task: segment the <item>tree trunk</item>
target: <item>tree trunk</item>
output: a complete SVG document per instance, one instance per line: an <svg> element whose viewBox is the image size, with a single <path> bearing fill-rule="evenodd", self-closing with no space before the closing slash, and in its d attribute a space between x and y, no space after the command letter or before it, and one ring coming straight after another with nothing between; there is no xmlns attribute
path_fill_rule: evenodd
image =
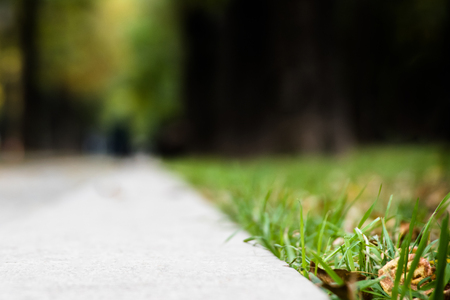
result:
<svg viewBox="0 0 450 300"><path fill-rule="evenodd" d="M22 85L23 85L23 115L22 136L25 149L33 151L48 148L50 143L50 138L48 128L49 119L46 115L46 108L40 95L37 80L37 71L39 67L38 26L38 22L40 7L40 0L21 0L21 45L23 56Z"/></svg>
<svg viewBox="0 0 450 300"><path fill-rule="evenodd" d="M221 16L215 19L210 15L206 25L204 15L188 13L187 52L186 85L188 89L185 101L189 121L192 125L197 146L207 141L211 151L237 154L254 153L343 151L353 144L352 128L349 121L348 100L342 79L344 70L339 65L340 53L334 30L334 7L329 1L303 0L296 1L284 0L232 0ZM191 24L203 24L195 27Z"/></svg>

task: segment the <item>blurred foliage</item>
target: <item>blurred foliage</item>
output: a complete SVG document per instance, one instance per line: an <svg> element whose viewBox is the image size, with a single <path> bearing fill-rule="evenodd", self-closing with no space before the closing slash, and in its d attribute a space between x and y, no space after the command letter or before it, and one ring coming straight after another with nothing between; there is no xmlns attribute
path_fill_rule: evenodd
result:
<svg viewBox="0 0 450 300"><path fill-rule="evenodd" d="M92 104L92 108L101 107L101 114L94 117L105 131L119 124L130 128L135 146L146 147L163 124L181 114L183 108L180 100L184 49L183 32L183 15L190 9L202 9L220 22L220 14L226 10L230 0L35 0L39 2L37 35L38 43L38 85L45 95L71 94L71 100ZM359 50L350 48L356 45L352 40L358 30L360 6L364 6L382 29L373 30L378 35L373 37L378 43L373 56L364 60L365 73L374 73L372 77L368 76L379 93L375 95L388 101L397 97L400 74L409 74L412 79L417 74L438 69L441 62L447 55L444 51L449 28L449 4L446 0L380 1L369 0L362 4L353 0L335 2L334 12L337 33L341 36L347 56L354 56ZM0 108L4 116L19 114L21 107L20 77L23 66L23 52L20 48L20 19L17 12L28 1L12 0L1 0L0 5ZM416 84L411 89L418 89Z"/></svg>
<svg viewBox="0 0 450 300"><path fill-rule="evenodd" d="M186 159L166 160L167 165L185 175L187 179L195 185L201 187L207 196L221 197L223 192L243 195L251 191L253 196L257 190L262 192L257 196L263 198L268 188L288 190L300 197L316 196L320 198L332 198L346 188L349 198L355 198L364 187L366 191L362 197L362 201L372 199L377 196L381 184L383 184L383 196L388 199L390 194L395 194L397 199L409 203L419 197L433 208L449 190L450 165L441 159L449 154L440 147L420 146L389 146L373 147L361 148L342 156L325 156L321 155L309 156L286 156L264 157L245 159L226 159L214 157L194 157ZM263 187L260 191L260 183Z"/></svg>
<svg viewBox="0 0 450 300"><path fill-rule="evenodd" d="M43 0L39 17L39 23L38 38L40 59L39 78L41 89L58 89L63 88L74 94L88 94L98 92L102 87L109 73L109 52L104 50L107 45L101 42L102 33L98 30L95 7L95 3L91 1L79 0L73 1Z"/></svg>
<svg viewBox="0 0 450 300"><path fill-rule="evenodd" d="M36 71L37 85L45 97L64 94L70 96L71 101L85 102L93 108L102 107L100 115L96 117L101 128L105 131L117 125L130 128L136 146L143 146L149 140L159 124L172 117L179 111L179 94L181 59L181 40L174 1L114 0L39 0L37 13L38 26L36 30L38 66ZM14 81L19 91L23 59L20 47L20 11L25 2L11 0L0 3L0 17L10 16L10 20L0 19L0 109L6 98L11 98L5 91L5 86Z"/></svg>
<svg viewBox="0 0 450 300"><path fill-rule="evenodd" d="M181 48L176 15L171 1L145 1L137 0L135 4L133 15L126 24L123 41L127 46L127 58L120 61L122 71L117 73L109 88L107 96L107 104L104 117L105 121L119 120L126 122L130 122L139 143L144 143L160 123L173 116L178 111L179 81L181 62Z"/></svg>
<svg viewBox="0 0 450 300"><path fill-rule="evenodd" d="M178 110L179 77L181 52L175 13L172 1L110 0L78 0L74 1L44 0L40 17L40 55L41 63L40 76L41 86L50 90L64 89L70 92L90 99L95 98L102 100L103 111L100 121L104 129L119 123L130 127L135 138L134 142L142 146L159 123L172 116Z"/></svg>
<svg viewBox="0 0 450 300"><path fill-rule="evenodd" d="M23 65L22 61L21 50L18 44L18 29L15 25L14 4L15 0L4 0L0 2L0 123L11 122L9 123L18 124L18 117L22 108L21 89L21 72ZM1 136L4 132L0 132Z"/></svg>

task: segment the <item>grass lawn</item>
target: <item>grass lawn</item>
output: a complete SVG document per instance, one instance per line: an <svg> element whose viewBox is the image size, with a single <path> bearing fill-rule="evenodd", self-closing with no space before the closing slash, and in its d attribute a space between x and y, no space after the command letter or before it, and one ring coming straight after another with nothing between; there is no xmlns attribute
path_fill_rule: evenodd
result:
<svg viewBox="0 0 450 300"><path fill-rule="evenodd" d="M245 241L263 246L315 283L328 291L332 298L347 299L397 299L399 294L412 299L450 299L450 290L444 295L450 278L448 217L446 212L449 200L446 195L450 192L450 155L438 147L386 147L362 149L341 157L312 156L259 158L243 160L208 158L194 158L166 161L167 166L181 174L207 197L252 235Z"/></svg>

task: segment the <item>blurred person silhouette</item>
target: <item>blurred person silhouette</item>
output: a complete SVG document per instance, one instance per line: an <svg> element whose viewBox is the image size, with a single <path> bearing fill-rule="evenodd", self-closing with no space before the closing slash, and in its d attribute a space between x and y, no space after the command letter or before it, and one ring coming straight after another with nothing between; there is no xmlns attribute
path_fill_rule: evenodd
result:
<svg viewBox="0 0 450 300"><path fill-rule="evenodd" d="M130 136L129 129L122 124L116 124L113 128L110 136L109 149L111 154L115 156L121 157L125 157L131 155Z"/></svg>

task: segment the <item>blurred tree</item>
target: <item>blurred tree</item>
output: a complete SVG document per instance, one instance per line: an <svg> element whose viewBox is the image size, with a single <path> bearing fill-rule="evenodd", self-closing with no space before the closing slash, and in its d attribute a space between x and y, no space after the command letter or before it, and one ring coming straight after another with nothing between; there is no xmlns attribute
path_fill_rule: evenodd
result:
<svg viewBox="0 0 450 300"><path fill-rule="evenodd" d="M179 91L181 63L181 49L178 20L173 1L150 1L134 0L134 9L126 23L121 25L126 27L125 34L121 39L126 46L127 59L122 62L121 70L116 77L108 92L104 115L105 123L126 123L131 127L134 139L132 144L141 149L147 149L152 146L152 140L161 125L174 117L180 111L179 98Z"/></svg>
<svg viewBox="0 0 450 300"><path fill-rule="evenodd" d="M181 50L175 9L171 1L114 0L76 0L72 1L52 0L27 1L22 0L19 4L21 15L21 47L23 51L24 113L23 137L27 150L50 149L78 149L91 121L86 118L94 115L85 111L102 106L102 114L99 125L106 131L119 127L131 128L133 144L143 147L148 146L159 125L179 111L178 89L181 60ZM95 99L104 99L101 103Z"/></svg>
<svg viewBox="0 0 450 300"><path fill-rule="evenodd" d="M0 124L0 131L1 149L9 151L21 151L21 145L20 138L22 101L21 92L21 75L22 63L18 37L17 22L17 16L14 9L14 1L5 1L0 2L0 111L1 115Z"/></svg>
<svg viewBox="0 0 450 300"><path fill-rule="evenodd" d="M72 1L50 0L42 0L43 4L40 12L39 39L40 56L39 81L42 96L46 101L46 115L47 133L51 135L51 148L58 150L80 150L85 136L94 125L98 115L98 111L104 91L115 69L113 45L105 42L105 36L109 34L103 26L104 20L101 16L102 5L104 1L80 0Z"/></svg>
<svg viewBox="0 0 450 300"><path fill-rule="evenodd" d="M185 10L185 34L187 41L187 61L185 79L187 115L193 127L193 145L208 149L237 153L241 152L316 151L330 150L342 151L353 144L353 135L349 114L349 102L342 84L343 71L340 65L342 50L335 37L335 3L323 1L248 1L230 1L220 18L197 6L189 7Z"/></svg>
<svg viewBox="0 0 450 300"><path fill-rule="evenodd" d="M23 66L22 73L24 103L22 133L24 145L27 150L67 150L71 151L80 149L83 127L85 122L83 113L79 111L80 104L73 102L87 94L95 97L95 92L102 83L102 77L105 73L102 67L103 60L100 54L95 33L90 23L89 15L93 7L93 1L79 0L74 1L44 0L31 1L23 0L17 3L17 8L20 13L19 23Z"/></svg>
<svg viewBox="0 0 450 300"><path fill-rule="evenodd" d="M433 1L421 0L393 2L389 1L318 1L230 0L220 12L211 12L209 2L192 1L183 8L184 35L187 54L184 79L186 115L192 131L190 146L192 150L243 153L293 151L342 151L352 146L355 142L394 141L408 142L426 140L449 139L450 131L445 112L450 110L450 96L448 87L450 63L448 55L449 11L448 1L440 0Z"/></svg>
<svg viewBox="0 0 450 300"><path fill-rule="evenodd" d="M45 132L45 122L43 110L46 108L42 105L42 99L38 96L37 74L39 49L38 48L38 16L41 4L41 0L32 1L26 0L21 0L18 5L19 16L20 40L23 64L22 69L23 100L24 106L22 132L23 143L26 148L34 150L40 148L44 140Z"/></svg>
<svg viewBox="0 0 450 300"><path fill-rule="evenodd" d="M358 141L410 141L450 139L450 127L444 112L450 109L448 82L450 78L449 38L450 30L448 0L389 1L385 0L300 1L276 0L72 0L3 0L0 6L0 97L3 101L1 135L20 138L20 131L27 149L79 149L87 133L126 132L135 148L146 149L154 147L155 141L163 151L188 150L236 153L318 151L344 151ZM16 26L7 26L2 12L13 11L17 12Z"/></svg>

